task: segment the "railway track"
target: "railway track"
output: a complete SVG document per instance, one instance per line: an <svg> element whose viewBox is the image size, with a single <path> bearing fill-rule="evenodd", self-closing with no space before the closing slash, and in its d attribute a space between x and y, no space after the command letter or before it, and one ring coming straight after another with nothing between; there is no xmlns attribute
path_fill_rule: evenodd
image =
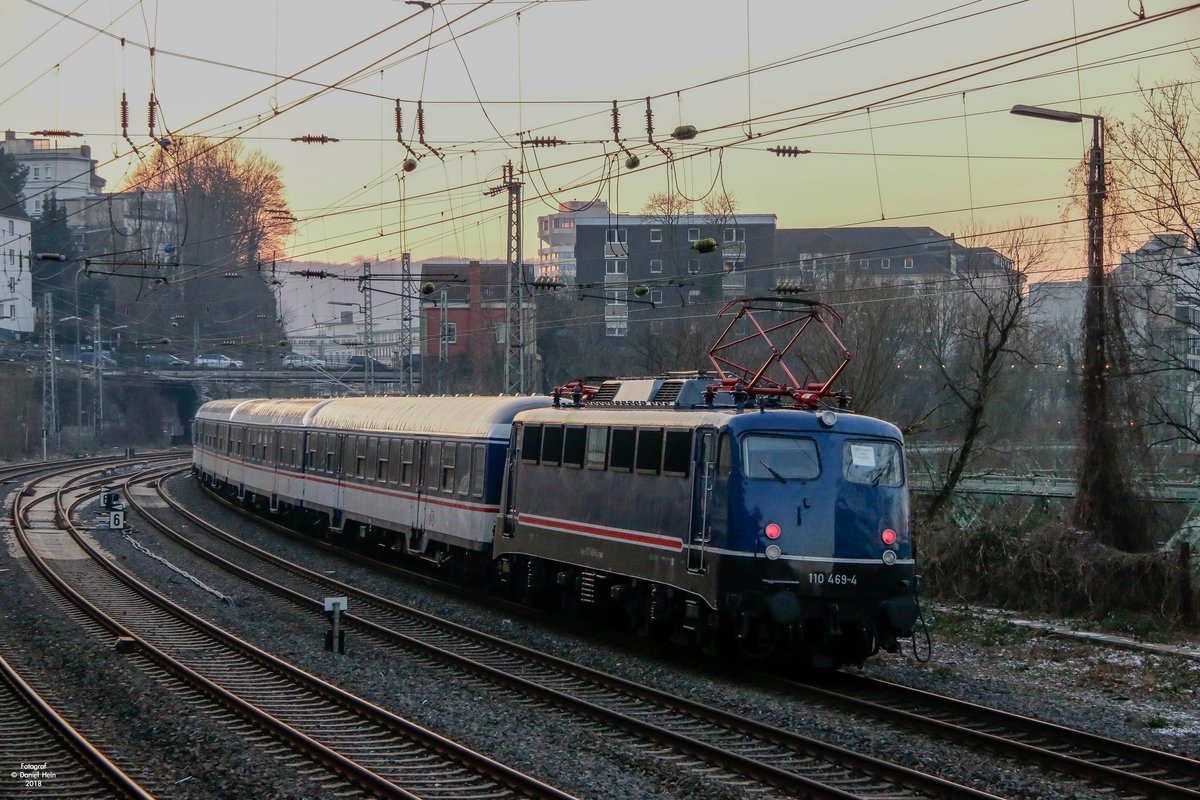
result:
<svg viewBox="0 0 1200 800"><path fill-rule="evenodd" d="M6 774L0 774L0 796L50 798L112 797L133 800L152 800L152 796L108 759L106 755L57 712L4 658L0 656L0 764Z"/></svg>
<svg viewBox="0 0 1200 800"><path fill-rule="evenodd" d="M359 699L237 639L167 600L125 573L91 545L70 519L70 510L86 498L80 494L68 501L67 481L60 475L48 489L44 478L34 490L23 491L14 508L13 523L18 542L44 577L93 619L161 669L199 689L210 701L230 709L330 772L321 783L342 793L351 787L379 797L468 798L524 798L568 800L569 796Z"/></svg>
<svg viewBox="0 0 1200 800"><path fill-rule="evenodd" d="M837 684L821 686L774 677L764 677L762 681L776 691L792 696L799 694L812 702L851 710L906 727L1029 762L1035 762L1048 769L1081 778L1100 789L1127 797L1200 799L1200 761L1136 745L947 697L861 676L844 673ZM422 574L423 580L446 585Z"/></svg>
<svg viewBox="0 0 1200 800"><path fill-rule="evenodd" d="M259 549L210 524L165 496L172 510L208 536L203 546L194 537L177 534L174 525L140 502L138 490L127 493L134 509L175 541L230 572L312 613L321 609L323 596L348 596L352 613L343 616L349 626L386 647L401 648L429 661L471 673L524 699L551 704L639 740L643 746L665 748L692 759L696 769L712 779L714 768L727 772L723 779L734 786L751 779L792 797L911 797L984 798L991 795L641 685L493 637L360 590Z"/></svg>
<svg viewBox="0 0 1200 800"><path fill-rule="evenodd" d="M865 676L842 674L834 685L817 685L776 677L762 677L764 682L778 689L818 702L830 704L959 742L1026 760L1081 777L1095 784L1116 789L1128 796L1152 798L1200 798L1200 761L901 685Z"/></svg>

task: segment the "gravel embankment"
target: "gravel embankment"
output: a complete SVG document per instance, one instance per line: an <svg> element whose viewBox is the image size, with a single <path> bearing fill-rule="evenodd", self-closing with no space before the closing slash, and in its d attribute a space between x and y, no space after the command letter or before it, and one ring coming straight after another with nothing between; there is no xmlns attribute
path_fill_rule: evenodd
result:
<svg viewBox="0 0 1200 800"><path fill-rule="evenodd" d="M377 649L369 640L351 635L346 656L323 653L324 617L301 612L215 569L133 521L138 541L238 601L232 609L109 533L97 535L123 566L210 619L267 650L399 714L583 798L730 798L746 796L745 789L711 780L642 749L603 734L565 714L526 703L514 706L508 697L469 675L446 675L421 658ZM1088 798L1096 791L1069 778L835 710L812 707L754 689L686 653L650 655L515 618L442 592L400 583L260 529L210 502L189 478L173 480L171 488L187 504L261 546L353 584L468 625L670 691L699 699L808 735L1011 798ZM939 611L934 617L934 659L921 665L910 654L877 656L865 669L869 674L1119 738L1200 757L1200 713L1196 709L1200 662L1103 649L1094 645L1039 638L1031 632L991 620L976 621L963 613ZM77 664L63 671L68 675L104 674L103 678L79 689L78 708L95 708L96 724L132 750L143 738L154 751L174 749L165 774L181 777L202 771L191 763L211 764L206 774L172 790L170 797L320 797L320 790L279 768L260 751L245 747L202 715L189 720L150 679L123 669L123 662L104 647L68 636L74 629L31 590L8 554L0 562L0 595L8 611L0 622L6 643L40 629L39 640L57 642L48 659Z"/></svg>

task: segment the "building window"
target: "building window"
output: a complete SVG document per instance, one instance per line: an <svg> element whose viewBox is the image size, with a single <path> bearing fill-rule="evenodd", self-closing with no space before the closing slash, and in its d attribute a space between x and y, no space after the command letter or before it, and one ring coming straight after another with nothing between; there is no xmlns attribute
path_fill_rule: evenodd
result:
<svg viewBox="0 0 1200 800"><path fill-rule="evenodd" d="M904 269L910 270L914 268L914 259L911 257L904 257Z"/></svg>
<svg viewBox="0 0 1200 800"><path fill-rule="evenodd" d="M606 290L605 294L606 298L606 305L612 306L621 305L625 305L627 302L627 290Z"/></svg>
<svg viewBox="0 0 1200 800"><path fill-rule="evenodd" d="M622 275L627 274L628 268L628 259L608 259L606 262L606 274Z"/></svg>
<svg viewBox="0 0 1200 800"><path fill-rule="evenodd" d="M740 272L744 271L744 261L740 260L726 260L723 265L725 272Z"/></svg>
<svg viewBox="0 0 1200 800"><path fill-rule="evenodd" d="M34 165L33 169L33 173L32 177L35 179L40 179L40 167Z"/></svg>
<svg viewBox="0 0 1200 800"><path fill-rule="evenodd" d="M33 204L34 214L41 214L42 201L39 199L34 199Z"/></svg>
<svg viewBox="0 0 1200 800"><path fill-rule="evenodd" d="M447 344L457 344L457 323L453 322L448 322L446 325L445 340Z"/></svg>
<svg viewBox="0 0 1200 800"><path fill-rule="evenodd" d="M649 234L651 242L662 242L663 240L662 232L661 228L651 228Z"/></svg>
<svg viewBox="0 0 1200 800"><path fill-rule="evenodd" d="M618 320L606 320L606 337L623 337L627 335L627 321L623 319Z"/></svg>
<svg viewBox="0 0 1200 800"><path fill-rule="evenodd" d="M726 243L745 242L745 232L744 228L724 228L724 242Z"/></svg>
<svg viewBox="0 0 1200 800"><path fill-rule="evenodd" d="M554 221L554 227L561 229L571 229L575 227L575 221L571 219L559 219Z"/></svg>
<svg viewBox="0 0 1200 800"><path fill-rule="evenodd" d="M869 260L865 259L858 260L859 269L864 271L868 269L869 265Z"/></svg>
<svg viewBox="0 0 1200 800"><path fill-rule="evenodd" d="M627 241L627 229L621 228L608 228L606 231L606 243L611 244L625 244Z"/></svg>
<svg viewBox="0 0 1200 800"><path fill-rule="evenodd" d="M52 179L53 175L51 166L47 166L44 171L44 179Z"/></svg>
<svg viewBox="0 0 1200 800"><path fill-rule="evenodd" d="M700 271L700 263L699 259L694 258L689 260L688 267L688 274L698 274Z"/></svg>
<svg viewBox="0 0 1200 800"><path fill-rule="evenodd" d="M655 304L661 304L663 300L663 293L661 289L652 289L649 294L650 301Z"/></svg>
<svg viewBox="0 0 1200 800"><path fill-rule="evenodd" d="M890 269L890 258L882 258L881 261L881 269L886 270Z"/></svg>
<svg viewBox="0 0 1200 800"><path fill-rule="evenodd" d="M649 269L650 273L655 274L662 273L663 269L663 263L661 259L651 259Z"/></svg>
<svg viewBox="0 0 1200 800"><path fill-rule="evenodd" d="M698 241L700 237L700 228L688 228L688 241L693 242Z"/></svg>

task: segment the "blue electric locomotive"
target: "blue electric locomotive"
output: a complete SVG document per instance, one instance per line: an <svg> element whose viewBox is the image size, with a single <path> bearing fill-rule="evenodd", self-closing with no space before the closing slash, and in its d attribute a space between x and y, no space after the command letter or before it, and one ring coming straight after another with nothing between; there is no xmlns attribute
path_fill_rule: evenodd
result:
<svg viewBox="0 0 1200 800"><path fill-rule="evenodd" d="M704 401L709 382L696 376L606 381L586 404L524 411L514 417L513 440L493 555L505 580L521 592L556 595L569 604L613 605L647 635L684 635L710 647L731 647L750 655L780 655L817 667L860 662L881 647L894 651L898 638L910 636L916 617L913 549L901 436L894 426L873 418L828 410L741 407L724 391Z"/></svg>

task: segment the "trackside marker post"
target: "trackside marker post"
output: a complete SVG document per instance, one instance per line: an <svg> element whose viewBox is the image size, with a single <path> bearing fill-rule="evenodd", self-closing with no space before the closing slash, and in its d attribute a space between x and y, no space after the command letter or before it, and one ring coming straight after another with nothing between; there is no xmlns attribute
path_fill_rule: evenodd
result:
<svg viewBox="0 0 1200 800"><path fill-rule="evenodd" d="M331 623L331 630L326 632L325 641L325 650L339 654L345 654L345 632L341 627L341 614L348 610L348 599L344 597L326 597L324 601L324 610Z"/></svg>

